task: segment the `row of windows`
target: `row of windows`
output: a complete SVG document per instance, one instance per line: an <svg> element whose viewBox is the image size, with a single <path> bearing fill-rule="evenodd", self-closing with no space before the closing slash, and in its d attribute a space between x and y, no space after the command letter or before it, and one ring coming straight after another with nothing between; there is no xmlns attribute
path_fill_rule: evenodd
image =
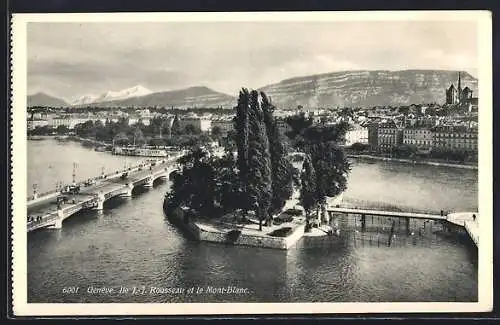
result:
<svg viewBox="0 0 500 325"><path fill-rule="evenodd" d="M476 138L434 138L435 141L443 141L460 142L476 142L479 140Z"/></svg>
<svg viewBox="0 0 500 325"><path fill-rule="evenodd" d="M405 135L404 134L404 138L407 139L415 139L416 137L415 136ZM417 138L423 139L432 139L434 138L429 136L425 136L423 137L419 137Z"/></svg>
<svg viewBox="0 0 500 325"><path fill-rule="evenodd" d="M477 134L469 133L462 134L452 133L435 133L434 136L437 137L453 137L472 138L477 137Z"/></svg>
<svg viewBox="0 0 500 325"><path fill-rule="evenodd" d="M473 149L477 149L477 145L476 144L470 145L465 145L450 143L446 143L442 144L437 144L434 146L439 147L456 148Z"/></svg>
<svg viewBox="0 0 500 325"><path fill-rule="evenodd" d="M404 143L411 144L415 144L428 145L432 145L433 141L417 140L410 140L408 141L404 141Z"/></svg>
<svg viewBox="0 0 500 325"><path fill-rule="evenodd" d="M405 133L414 134L431 134L431 131L427 130L413 130L409 129L404 131Z"/></svg>
<svg viewBox="0 0 500 325"><path fill-rule="evenodd" d="M379 129L378 132L381 133L394 133L399 132L399 130L391 129Z"/></svg>
<svg viewBox="0 0 500 325"><path fill-rule="evenodd" d="M380 145L387 144L395 144L399 142L397 141L385 141L377 143Z"/></svg>

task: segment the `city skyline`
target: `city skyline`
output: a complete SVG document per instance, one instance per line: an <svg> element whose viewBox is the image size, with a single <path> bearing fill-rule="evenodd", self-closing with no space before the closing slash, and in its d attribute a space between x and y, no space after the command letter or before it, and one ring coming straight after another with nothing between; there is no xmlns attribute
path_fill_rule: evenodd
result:
<svg viewBox="0 0 500 325"><path fill-rule="evenodd" d="M241 86L261 87L290 78L347 70L401 70L420 69L465 71L477 78L477 47L468 45L477 42L477 28L474 22L441 21L437 22L419 21L345 22L219 22L188 23L180 22L158 23L29 23L28 28L28 94L41 92L71 101L86 95L97 95L107 91L114 91L141 85L153 91L165 91L197 86L205 86L224 93L235 95ZM390 32L391 38L381 37ZM256 40L246 42L240 39Z"/></svg>

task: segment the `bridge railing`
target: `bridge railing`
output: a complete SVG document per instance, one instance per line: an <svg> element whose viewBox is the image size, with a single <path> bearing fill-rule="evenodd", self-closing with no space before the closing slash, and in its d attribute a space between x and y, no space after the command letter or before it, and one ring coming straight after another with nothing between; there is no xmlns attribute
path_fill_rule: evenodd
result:
<svg viewBox="0 0 500 325"><path fill-rule="evenodd" d="M441 211L430 209L419 209L411 207L392 204L391 203L374 201L355 199L348 198L344 198L343 202L339 203L339 207L348 208L354 208L372 210L380 210L394 212L402 212L424 214L429 214L440 215ZM443 211L443 214L446 215L450 211Z"/></svg>
<svg viewBox="0 0 500 325"><path fill-rule="evenodd" d="M56 210L55 212L41 216L37 216L33 217L34 216L28 216L28 220L27 225L28 229L32 228L36 226L50 222L58 219L58 215Z"/></svg>

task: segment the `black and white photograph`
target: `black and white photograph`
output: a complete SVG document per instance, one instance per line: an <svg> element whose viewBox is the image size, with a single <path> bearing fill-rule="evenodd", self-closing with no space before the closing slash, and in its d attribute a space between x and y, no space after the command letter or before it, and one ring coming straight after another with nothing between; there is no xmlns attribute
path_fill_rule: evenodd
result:
<svg viewBox="0 0 500 325"><path fill-rule="evenodd" d="M13 307L15 315L208 314L415 312L480 312L492 309L492 171L491 14L483 11L435 12L212 13L72 14L18 14L13 17L12 49L13 129Z"/></svg>

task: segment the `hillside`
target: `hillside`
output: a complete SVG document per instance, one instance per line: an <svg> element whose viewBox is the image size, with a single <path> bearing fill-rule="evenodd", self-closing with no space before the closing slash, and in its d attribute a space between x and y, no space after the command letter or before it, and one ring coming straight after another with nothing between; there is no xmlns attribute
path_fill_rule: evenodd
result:
<svg viewBox="0 0 500 325"><path fill-rule="evenodd" d="M142 107L159 106L166 107L173 106L177 108L198 107L215 107L232 108L235 104L235 98L226 94L220 93L206 87L192 87L186 89L152 93L147 95L124 99L98 102L85 105L85 106L106 107Z"/></svg>
<svg viewBox="0 0 500 325"><path fill-rule="evenodd" d="M68 103L61 99L40 92L35 94L29 95L27 97L27 107L41 106L54 107L63 107L68 106Z"/></svg>
<svg viewBox="0 0 500 325"><path fill-rule="evenodd" d="M453 82L457 87L458 71L436 70L413 70L391 71L378 70L374 71L350 71L336 72L284 80L278 83L260 88L267 93L278 107L285 108L295 108L299 105L306 107L364 106L391 105L402 105L434 102L440 104L445 103L445 91ZM462 72L462 88L467 86L474 91L473 96L477 96L477 80L466 72Z"/></svg>

